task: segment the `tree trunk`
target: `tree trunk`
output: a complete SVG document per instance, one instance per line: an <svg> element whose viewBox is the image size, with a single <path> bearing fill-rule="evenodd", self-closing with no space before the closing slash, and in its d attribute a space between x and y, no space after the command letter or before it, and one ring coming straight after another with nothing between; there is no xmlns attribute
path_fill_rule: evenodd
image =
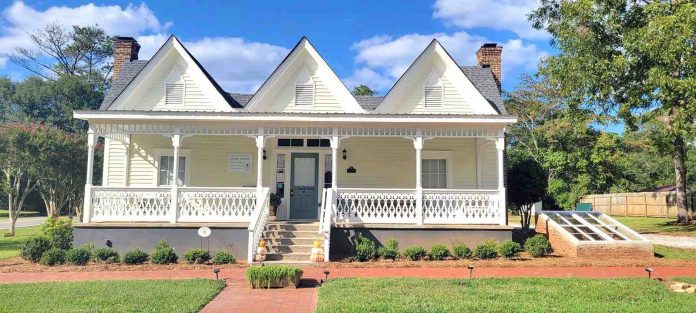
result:
<svg viewBox="0 0 696 313"><path fill-rule="evenodd" d="M677 215L677 222L682 224L689 223L686 177L685 154L685 146L683 138L677 135L674 141L673 161L676 177L676 202L678 210Z"/></svg>

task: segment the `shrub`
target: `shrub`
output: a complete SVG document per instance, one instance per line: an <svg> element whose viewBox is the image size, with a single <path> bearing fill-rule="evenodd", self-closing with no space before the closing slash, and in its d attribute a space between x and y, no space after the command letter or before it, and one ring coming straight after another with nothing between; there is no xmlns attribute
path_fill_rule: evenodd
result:
<svg viewBox="0 0 696 313"><path fill-rule="evenodd" d="M86 265L89 261L91 257L91 252L84 248L72 248L65 253L65 258L67 262L76 265Z"/></svg>
<svg viewBox="0 0 696 313"><path fill-rule="evenodd" d="M226 251L218 251L214 256L212 260L212 263L216 265L224 264L228 264L235 263L236 261L235 257L230 253Z"/></svg>
<svg viewBox="0 0 696 313"><path fill-rule="evenodd" d="M178 260L178 256L175 253L172 247L169 246L164 240L160 240L155 247L154 251L151 254L150 258L152 263L157 264L167 264L174 263Z"/></svg>
<svg viewBox="0 0 696 313"><path fill-rule="evenodd" d="M194 264L201 264L205 263L210 260L210 255L208 251L203 249L194 249L187 251L184 256L184 259L188 261L189 263Z"/></svg>
<svg viewBox="0 0 696 313"><path fill-rule="evenodd" d="M472 254L472 252L470 248L465 245L461 244L458 244L453 247L453 251L454 255L455 256L459 259L466 259L471 258Z"/></svg>
<svg viewBox="0 0 696 313"><path fill-rule="evenodd" d="M383 247L379 248L379 255L386 259L390 259L394 260L398 258L399 254L398 247L398 241L394 239L389 239L386 244Z"/></svg>
<svg viewBox="0 0 696 313"><path fill-rule="evenodd" d="M149 256L146 252L139 250L135 249L137 250L132 250L125 253L122 258L123 263L130 265L134 265L146 263Z"/></svg>
<svg viewBox="0 0 696 313"><path fill-rule="evenodd" d="M295 277L297 275L301 276L303 272L300 268L280 265L272 265L268 266L257 266L251 267L246 270L246 279L252 288L269 288L286 279Z"/></svg>
<svg viewBox="0 0 696 313"><path fill-rule="evenodd" d="M376 258L378 254L378 251L375 243L371 239L366 238L359 234L357 238L357 244L355 247L355 255L358 261L364 262L365 261L371 260Z"/></svg>
<svg viewBox="0 0 696 313"><path fill-rule="evenodd" d="M507 240L498 246L498 251L500 255L506 258L513 258L518 257L521 251L521 247L518 243L511 240Z"/></svg>
<svg viewBox="0 0 696 313"><path fill-rule="evenodd" d="M101 247L103 248L98 248L94 250L93 255L96 261L109 264L114 263L118 263L120 259L119 255L116 251L111 248L105 247Z"/></svg>
<svg viewBox="0 0 696 313"><path fill-rule="evenodd" d="M40 229L43 234L48 238L51 243L52 247L65 250L70 249L74 238L73 231L72 221L68 218L48 218L45 222Z"/></svg>
<svg viewBox="0 0 696 313"><path fill-rule="evenodd" d="M54 248L52 248L43 253L41 257L40 261L41 265L52 266L65 263L65 251L60 249Z"/></svg>
<svg viewBox="0 0 696 313"><path fill-rule="evenodd" d="M432 260L442 260L450 256L450 252L446 246L441 244L436 244L431 247L431 251L429 255Z"/></svg>
<svg viewBox="0 0 696 313"><path fill-rule="evenodd" d="M425 257L427 253L427 252L424 248L419 246L414 246L416 247L410 247L404 250L404 255L410 260L414 261L419 260Z"/></svg>
<svg viewBox="0 0 696 313"><path fill-rule="evenodd" d="M51 248L51 244L48 238L41 236L37 236L31 238L24 243L21 249L21 257L28 261L37 262L41 259L41 257L45 252Z"/></svg>
<svg viewBox="0 0 696 313"><path fill-rule="evenodd" d="M498 257L497 244L495 241L486 241L476 247L473 254L476 258L483 259L491 259L496 258Z"/></svg>
<svg viewBox="0 0 696 313"><path fill-rule="evenodd" d="M543 257L549 255L553 250L547 238L543 234L538 234L526 240L524 248L531 256L536 257Z"/></svg>

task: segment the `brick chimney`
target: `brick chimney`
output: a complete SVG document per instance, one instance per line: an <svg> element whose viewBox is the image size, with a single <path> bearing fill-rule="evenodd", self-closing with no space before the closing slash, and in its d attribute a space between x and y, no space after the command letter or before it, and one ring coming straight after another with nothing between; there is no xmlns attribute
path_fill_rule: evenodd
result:
<svg viewBox="0 0 696 313"><path fill-rule="evenodd" d="M141 46L139 44L134 38L130 37L124 37L116 36L114 42L114 48L113 57L114 59L112 81L119 77L121 71L125 63L132 62L130 61L138 60L138 54Z"/></svg>
<svg viewBox="0 0 696 313"><path fill-rule="evenodd" d="M502 72L502 47L496 43L484 43L479 49L476 53L477 60L479 66L486 68L490 68L496 81L499 90L501 90Z"/></svg>

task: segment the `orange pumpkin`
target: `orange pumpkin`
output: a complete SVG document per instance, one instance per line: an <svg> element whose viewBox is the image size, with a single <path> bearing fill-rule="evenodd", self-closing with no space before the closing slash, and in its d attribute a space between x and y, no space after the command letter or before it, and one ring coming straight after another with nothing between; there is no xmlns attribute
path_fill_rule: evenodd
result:
<svg viewBox="0 0 696 313"><path fill-rule="evenodd" d="M324 260L324 255L322 254L314 254L310 255L310 261L313 262L323 262Z"/></svg>
<svg viewBox="0 0 696 313"><path fill-rule="evenodd" d="M315 240L313 244L313 247L316 248L320 248L322 245L322 241L320 240Z"/></svg>

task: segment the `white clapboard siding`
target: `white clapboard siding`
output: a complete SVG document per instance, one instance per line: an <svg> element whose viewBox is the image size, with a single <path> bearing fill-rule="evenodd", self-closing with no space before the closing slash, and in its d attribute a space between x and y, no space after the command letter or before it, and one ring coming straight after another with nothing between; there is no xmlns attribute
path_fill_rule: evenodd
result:
<svg viewBox="0 0 696 313"><path fill-rule="evenodd" d="M125 142L109 138L105 138L105 148L104 152L105 158L104 172L105 174L103 178L106 186L124 186L125 181L127 162L127 151L128 146Z"/></svg>

